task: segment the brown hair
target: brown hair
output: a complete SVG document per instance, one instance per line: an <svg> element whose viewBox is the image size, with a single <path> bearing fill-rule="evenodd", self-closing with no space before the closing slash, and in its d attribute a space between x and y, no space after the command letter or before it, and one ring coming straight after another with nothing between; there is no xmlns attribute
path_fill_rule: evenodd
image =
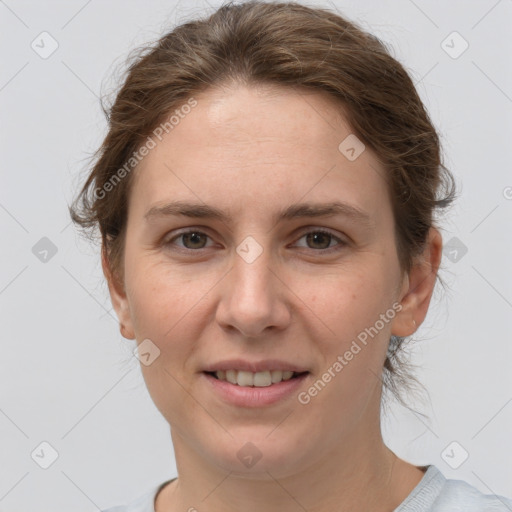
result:
<svg viewBox="0 0 512 512"><path fill-rule="evenodd" d="M250 85L267 84L302 88L326 93L340 105L354 134L377 154L385 169L395 221L397 252L402 270L409 273L416 255L421 254L436 209L448 207L455 198L455 184L452 176L442 163L440 141L410 77L400 63L392 57L382 42L353 23L326 9L312 8L294 3L249 1L240 5L228 3L204 19L186 22L162 37L155 44L140 49L132 56L124 82L110 108L103 108L109 123L108 134L95 155L97 161L70 210L72 220L83 228L99 226L104 252L114 275L123 283L123 255L129 193L133 177L126 164L176 108L187 103L191 96L214 86L232 82ZM400 358L405 338L392 336L384 368L384 384L401 403L400 390L414 379L406 370L406 362Z"/></svg>

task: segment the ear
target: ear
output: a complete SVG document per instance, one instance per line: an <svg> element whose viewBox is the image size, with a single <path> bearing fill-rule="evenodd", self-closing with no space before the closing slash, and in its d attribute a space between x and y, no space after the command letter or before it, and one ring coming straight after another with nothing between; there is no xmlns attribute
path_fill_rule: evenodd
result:
<svg viewBox="0 0 512 512"><path fill-rule="evenodd" d="M107 281L112 304L119 320L120 324L120 331L122 336L127 339L135 339L135 336L132 323L129 305L124 287L113 273L110 267L106 253L106 251L103 246L101 253L102 254L101 259L103 272Z"/></svg>
<svg viewBox="0 0 512 512"><path fill-rule="evenodd" d="M393 320L391 334L402 337L408 336L414 333L418 327L425 319L433 292L442 255L442 237L438 230L434 228L430 228L423 253L417 257L409 274L405 276L400 295L400 301L402 308Z"/></svg>

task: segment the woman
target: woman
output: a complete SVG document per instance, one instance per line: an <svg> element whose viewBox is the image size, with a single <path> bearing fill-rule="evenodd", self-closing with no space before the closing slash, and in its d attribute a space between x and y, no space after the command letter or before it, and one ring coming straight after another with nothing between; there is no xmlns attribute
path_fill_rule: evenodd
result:
<svg viewBox="0 0 512 512"><path fill-rule="evenodd" d="M102 264L123 337L136 340L144 378L153 401L169 423L179 475L117 511L354 511L453 511L512 510L512 500L484 494L464 482L447 480L434 465L417 467L397 457L383 442L379 420L384 385L399 397L407 375L399 357L404 339L414 333L427 314L441 259L442 240L433 215L454 201L455 190L450 173L442 166L439 138L408 75L377 39L332 12L293 4L253 2L224 6L207 19L180 25L135 60L109 114L109 131L71 215L83 227L99 225L102 236Z"/></svg>

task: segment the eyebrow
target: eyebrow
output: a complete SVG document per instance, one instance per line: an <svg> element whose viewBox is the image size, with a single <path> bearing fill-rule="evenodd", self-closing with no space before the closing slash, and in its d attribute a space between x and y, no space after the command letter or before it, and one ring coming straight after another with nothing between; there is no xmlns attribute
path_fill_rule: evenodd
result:
<svg viewBox="0 0 512 512"><path fill-rule="evenodd" d="M369 214L354 206L340 202L329 202L327 203L302 203L289 206L274 216L273 221L321 217L344 216L369 228L375 226ZM144 217L147 221L156 218L172 216L183 216L193 218L207 218L221 221L227 224L232 223L232 219L228 214L217 208L209 205L184 201L176 201L157 206L154 206L147 211Z"/></svg>

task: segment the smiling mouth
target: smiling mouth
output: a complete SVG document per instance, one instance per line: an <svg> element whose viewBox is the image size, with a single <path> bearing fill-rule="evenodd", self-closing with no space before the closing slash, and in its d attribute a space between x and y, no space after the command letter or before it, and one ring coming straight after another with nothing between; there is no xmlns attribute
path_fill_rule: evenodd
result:
<svg viewBox="0 0 512 512"><path fill-rule="evenodd" d="M266 387L286 381L298 378L309 373L308 371L303 372L281 371L279 370L256 372L229 370L224 371L220 370L219 371L203 372L218 380L228 382L231 384L243 387Z"/></svg>

